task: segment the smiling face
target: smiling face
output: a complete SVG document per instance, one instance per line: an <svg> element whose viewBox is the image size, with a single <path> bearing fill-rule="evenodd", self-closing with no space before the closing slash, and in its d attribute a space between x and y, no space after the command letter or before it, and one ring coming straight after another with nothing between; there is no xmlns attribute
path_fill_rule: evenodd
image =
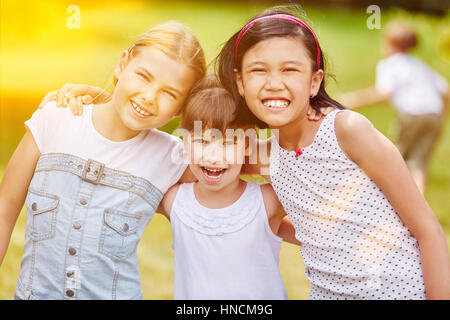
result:
<svg viewBox="0 0 450 320"><path fill-rule="evenodd" d="M259 42L248 50L244 55L242 60L241 71L236 74L236 82L240 95L243 96L249 108L255 116L273 128L278 128L288 125L305 117L309 103L309 99L317 94L323 77L323 70L312 72L312 61L305 47L300 39L295 37L274 37Z"/></svg>
<svg viewBox="0 0 450 320"><path fill-rule="evenodd" d="M245 138L243 131L236 130L238 134L222 134L221 130L213 129L208 129L199 134L193 133L185 140L185 147L190 156L190 169L199 182L202 187L214 191L221 190L234 182L238 182L246 151Z"/></svg>
<svg viewBox="0 0 450 320"><path fill-rule="evenodd" d="M174 60L159 50L153 47L142 47L135 56L130 58L127 51L124 51L114 74L118 80L111 100L123 124L131 130L140 130L161 127L171 120L174 116L178 114L184 102L191 87L196 79L194 71L184 63Z"/></svg>

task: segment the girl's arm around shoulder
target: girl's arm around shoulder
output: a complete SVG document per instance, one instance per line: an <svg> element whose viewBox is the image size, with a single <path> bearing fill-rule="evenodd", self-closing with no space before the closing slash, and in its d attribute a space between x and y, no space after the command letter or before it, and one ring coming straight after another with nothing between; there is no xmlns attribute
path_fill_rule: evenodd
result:
<svg viewBox="0 0 450 320"><path fill-rule="evenodd" d="M261 184L261 190L263 197L268 219L270 228L271 228L272 232L280 237L285 241L294 244L300 245L300 243L295 237L295 231L282 206L271 184Z"/></svg>
<svg viewBox="0 0 450 320"><path fill-rule="evenodd" d="M301 242L295 237L295 229L290 220L288 216L285 216L282 220L279 227L277 235L283 239L283 241L300 246Z"/></svg>
<svg viewBox="0 0 450 320"><path fill-rule="evenodd" d="M7 250L12 232L18 216L24 203L29 185L33 176L36 164L40 156L39 150L30 132L27 130L24 136L16 149L9 162L0 185L0 266L2 262Z"/></svg>
<svg viewBox="0 0 450 320"><path fill-rule="evenodd" d="M56 101L56 105L59 107L65 107L69 106L73 115L81 115L83 112L83 106L86 104L95 103L97 104L106 102L111 99L111 94L103 89L98 87L81 84L72 84L68 83L58 90L52 91L48 93L41 102L39 106L40 109L44 107L49 101Z"/></svg>
<svg viewBox="0 0 450 320"><path fill-rule="evenodd" d="M413 180L403 159L396 147L383 135L373 127L371 123L361 115L352 111L339 113L336 117L335 124L336 135L341 148L348 158L357 164L378 186L390 202L402 221L417 240L420 248L422 267L426 290L428 299L450 299L450 262L445 235L437 219Z"/></svg>
<svg viewBox="0 0 450 320"><path fill-rule="evenodd" d="M180 185L179 182L168 189L166 193L165 193L161 202L159 206L156 211L156 212L161 214L164 215L170 222L170 215L173 203L176 197Z"/></svg>

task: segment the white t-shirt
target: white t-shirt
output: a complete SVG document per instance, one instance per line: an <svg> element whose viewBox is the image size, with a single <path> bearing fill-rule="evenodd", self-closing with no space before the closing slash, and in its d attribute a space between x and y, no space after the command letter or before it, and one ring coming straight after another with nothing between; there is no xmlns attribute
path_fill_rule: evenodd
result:
<svg viewBox="0 0 450 320"><path fill-rule="evenodd" d="M398 53L380 61L377 66L376 75L376 87L379 92L392 94L392 102L396 109L401 112L415 115L426 114L440 114L443 109L441 94L447 92L447 81L424 63L410 55L403 53Z"/></svg>
<svg viewBox="0 0 450 320"><path fill-rule="evenodd" d="M127 172L135 176L143 178L149 181L163 193L170 187L177 182L184 172L187 166L179 157L183 151L183 146L179 138L155 129L145 130L129 140L118 142L111 141L99 133L95 128L92 121L92 115L93 105L84 106L83 116L73 116L69 108L58 108L55 102L49 102L41 109L36 110L31 118L25 122L33 137L39 149L41 154L52 153L62 153L74 155L86 160L91 159L103 163L106 167Z"/></svg>

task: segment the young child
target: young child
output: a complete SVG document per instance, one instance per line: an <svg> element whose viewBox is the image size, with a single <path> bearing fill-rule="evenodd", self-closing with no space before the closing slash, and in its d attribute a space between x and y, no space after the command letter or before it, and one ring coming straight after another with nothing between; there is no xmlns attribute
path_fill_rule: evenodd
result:
<svg viewBox="0 0 450 320"><path fill-rule="evenodd" d="M442 228L411 177L398 150L362 116L351 111L342 110L342 106L326 95L323 77L325 69L322 50L312 29L301 20L286 11L270 9L255 17L225 44L217 60L217 65L221 81L239 103L238 114L254 114L260 127L268 127L279 130L267 143L270 150L270 177L272 185L295 228L297 238L302 244L301 251L306 268L306 275L311 283L310 299L439 299L450 299L450 269L448 249ZM306 110L311 106L317 110L330 104L337 109L318 122L306 122ZM259 168L246 167L246 173L259 172Z"/></svg>
<svg viewBox="0 0 450 320"><path fill-rule="evenodd" d="M155 129L165 124L179 113L192 85L206 74L206 65L203 52L198 41L184 25L176 22L168 22L148 30L127 50L123 52L115 70L115 90L107 103L87 106L83 117L73 117L68 109L57 109L53 102L35 113L26 123L27 131L8 164L0 189L0 264L5 254L13 228L24 201L27 206L26 232L23 258L15 295L15 299L142 299L136 248L142 234L166 191L179 180L186 168L185 164L173 162L172 154L182 153L183 147L179 139Z"/></svg>
<svg viewBox="0 0 450 320"><path fill-rule="evenodd" d="M184 142L190 161L189 167L198 182L172 186L162 200L162 210L170 221L172 226L175 269L174 284L174 299L238 299L242 300L255 299L287 299L286 291L278 268L279 252L282 239L278 235L280 224L285 214L270 184L261 185L241 180L240 175L245 156L249 150L245 130L255 130L244 118L237 118L235 114L236 107L231 94L219 86L216 77L210 76L199 82L193 90L184 110L180 127L185 131ZM291 233L290 241L299 244ZM195 129L196 120L202 128Z"/></svg>
<svg viewBox="0 0 450 320"><path fill-rule="evenodd" d="M415 181L422 193L424 193L426 180L427 166L434 147L442 128L444 113L448 99L448 86L447 81L428 66L408 53L418 45L417 34L413 27L404 22L394 21L387 25L384 34L383 47L384 53L387 57L378 63L376 75L376 86L345 94L339 99L350 108L354 108L372 103L390 100L398 112L398 129L396 139L396 145L403 157Z"/></svg>

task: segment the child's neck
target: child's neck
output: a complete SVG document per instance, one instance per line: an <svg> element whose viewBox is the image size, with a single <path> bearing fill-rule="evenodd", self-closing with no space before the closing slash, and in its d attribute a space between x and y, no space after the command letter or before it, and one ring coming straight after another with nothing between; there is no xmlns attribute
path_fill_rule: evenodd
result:
<svg viewBox="0 0 450 320"><path fill-rule="evenodd" d="M408 51L403 50L398 48L393 47L392 46L388 52L387 56L389 57L399 54L408 54Z"/></svg>
<svg viewBox="0 0 450 320"><path fill-rule="evenodd" d="M316 121L309 121L305 115L304 117L298 120L292 122L284 126L277 128L272 129L279 129L278 137L278 141L281 147L286 150L292 151L298 148L306 147L313 143L316 134L318 130L323 119Z"/></svg>
<svg viewBox="0 0 450 320"><path fill-rule="evenodd" d="M196 200L202 205L208 208L213 209L218 209L227 207L231 205L237 201L245 190L247 183L239 178L220 190L212 190L206 187L202 183L196 182L194 185L194 192Z"/></svg>
<svg viewBox="0 0 450 320"><path fill-rule="evenodd" d="M132 130L125 126L111 101L109 101L103 104L99 104L95 105L92 111L92 121L95 129L102 135L106 138L112 141L116 142L125 141L130 139L138 135L141 131Z"/></svg>

